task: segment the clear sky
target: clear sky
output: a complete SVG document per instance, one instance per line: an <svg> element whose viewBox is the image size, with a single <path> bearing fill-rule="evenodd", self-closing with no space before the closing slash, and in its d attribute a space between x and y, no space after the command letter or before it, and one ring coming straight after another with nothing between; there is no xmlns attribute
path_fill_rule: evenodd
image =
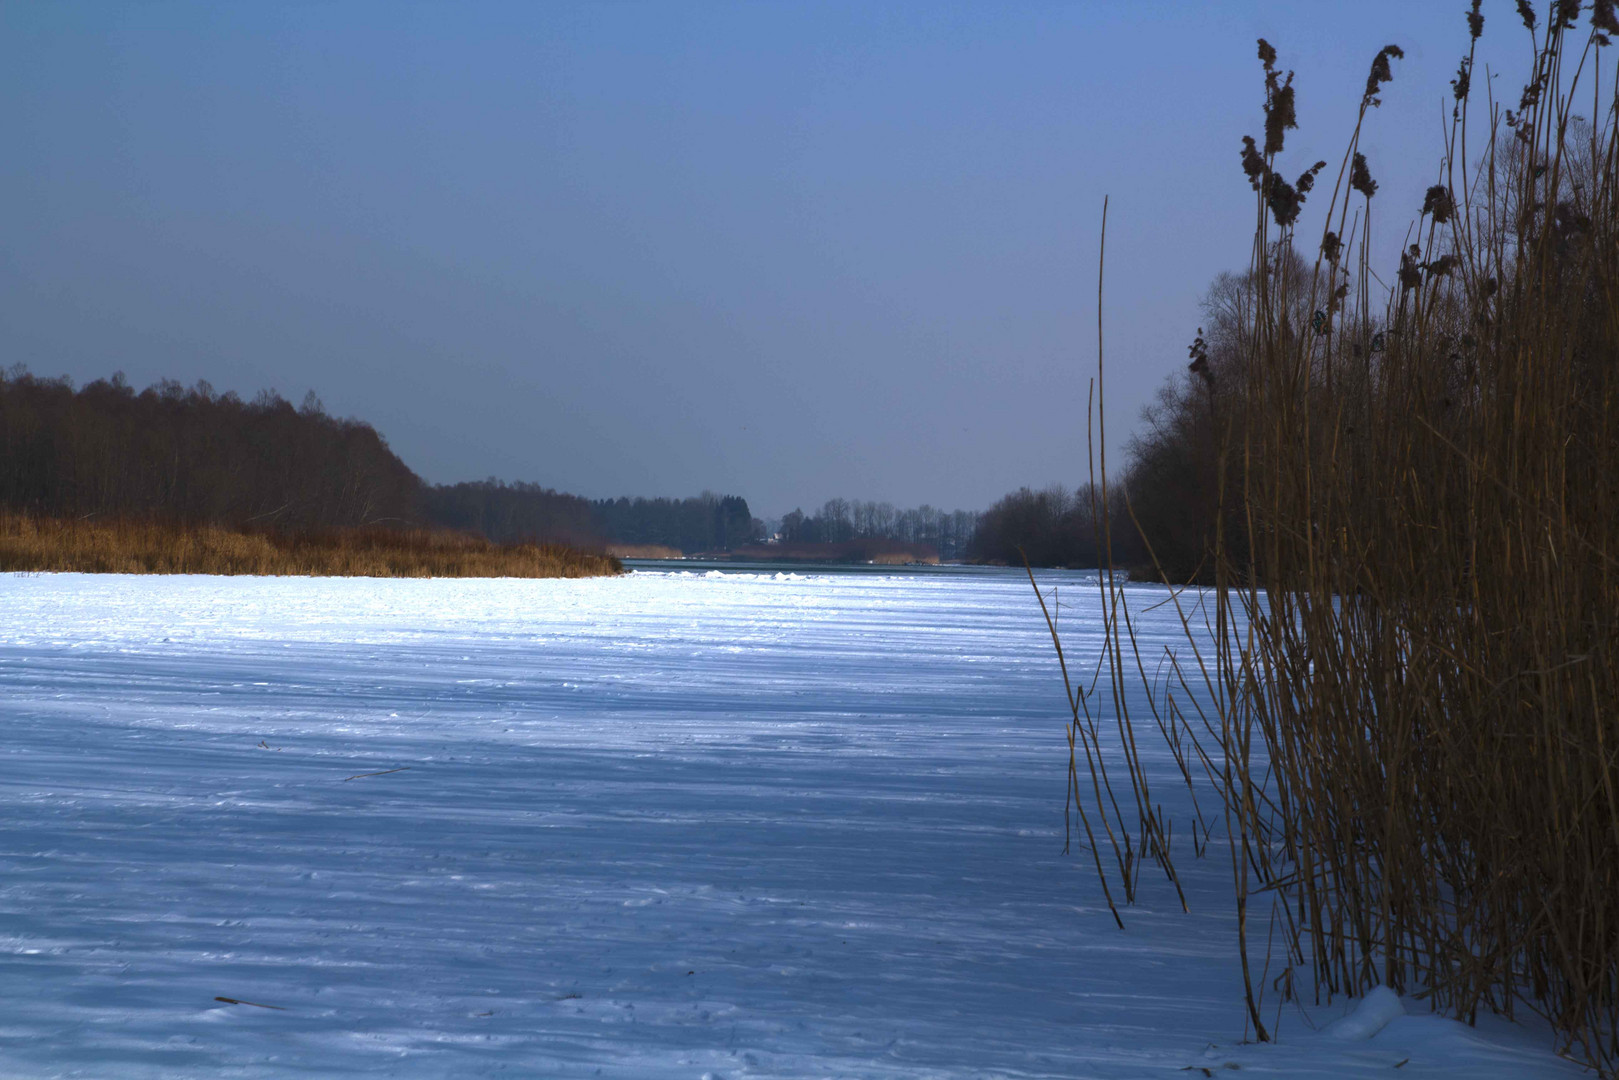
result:
<svg viewBox="0 0 1619 1080"><path fill-rule="evenodd" d="M1184 358L1210 278L1246 264L1254 201L1237 164L1241 136L1261 128L1256 36L1267 36L1298 75L1300 128L1288 141L1288 173L1324 156L1337 168L1372 54L1389 41L1407 50L1363 141L1381 189L1383 249L1397 246L1435 171L1451 76L1466 45L1465 0L1250 3L561 3L28 3L0 3L0 362L84 381L122 370L139 386L166 376L248 394L270 386L296 401L313 388L332 412L371 420L410 466L433 482L501 476L588 495L742 493L761 516L840 496L978 509L1012 488L1083 479L1085 383L1095 367L1096 253L1102 196L1110 194L1106 309L1112 465L1142 405ZM1484 51L1514 104L1528 47L1509 0L1487 0Z"/></svg>

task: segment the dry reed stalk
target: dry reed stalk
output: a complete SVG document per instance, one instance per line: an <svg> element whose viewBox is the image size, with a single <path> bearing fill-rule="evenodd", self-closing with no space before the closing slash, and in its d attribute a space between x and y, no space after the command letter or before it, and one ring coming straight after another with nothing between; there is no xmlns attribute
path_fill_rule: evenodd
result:
<svg viewBox="0 0 1619 1080"><path fill-rule="evenodd" d="M1243 165L1256 189L1256 231L1242 354L1211 386L1219 499L1233 477L1236 503L1215 515L1214 587L1181 613L1191 659L1173 658L1161 689L1124 661L1137 648L1124 591L1104 573L1102 631L1123 760L1136 799L1139 834L1165 837L1140 847L1173 874L1165 824L1154 813L1128 715L1128 692L1141 686L1190 788L1196 760L1224 804L1250 1022L1261 1039L1264 980L1248 969L1248 908L1268 892L1284 1000L1309 972L1318 998L1388 984L1466 1017L1527 1006L1550 1018L1565 1050L1609 1076L1619 1075L1619 521L1619 74L1601 50L1619 27L1611 4L1594 6L1588 33L1578 28L1579 5L1552 4L1543 20L1523 14L1537 58L1516 110L1491 105L1482 153L1467 158L1472 45L1457 74L1455 122L1386 303L1373 303L1368 252L1375 182L1359 149L1361 129L1399 50L1378 52L1326 216L1328 230L1312 267L1293 256L1297 217L1321 164L1289 184L1275 169L1294 103L1265 42L1266 140L1249 142ZM1119 805L1096 784L1093 808L1117 821ZM1094 778L1108 775L1102 744L1086 744ZM1585 78L1593 86L1589 121L1574 116ZM1475 42L1483 24L1475 3L1468 26ZM1127 902L1136 867L1124 863Z"/></svg>

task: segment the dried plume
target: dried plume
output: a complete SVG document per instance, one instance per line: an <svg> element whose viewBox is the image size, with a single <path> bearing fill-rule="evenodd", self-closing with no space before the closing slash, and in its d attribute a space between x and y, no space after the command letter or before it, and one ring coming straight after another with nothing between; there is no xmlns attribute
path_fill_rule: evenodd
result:
<svg viewBox="0 0 1619 1080"><path fill-rule="evenodd" d="M1289 71L1284 82L1271 93L1265 107L1265 155L1270 156L1280 152L1283 148L1285 130L1297 128L1294 89L1292 85L1293 73Z"/></svg>
<svg viewBox="0 0 1619 1080"><path fill-rule="evenodd" d="M1432 278L1448 276L1460 263L1459 258L1452 254L1446 254L1428 263L1424 264L1424 268Z"/></svg>
<svg viewBox="0 0 1619 1080"><path fill-rule="evenodd" d="M1398 273L1398 279L1403 291L1418 288L1422 283L1421 271L1424 265L1420 262L1421 250L1418 245L1413 244L1401 257L1401 263Z"/></svg>
<svg viewBox="0 0 1619 1080"><path fill-rule="evenodd" d="M1352 189L1361 193L1368 199L1374 195L1378 187L1377 183L1370 175L1365 156L1357 151L1353 157L1350 178L1350 182Z"/></svg>
<svg viewBox="0 0 1619 1080"><path fill-rule="evenodd" d="M1254 190L1258 191L1262 189L1269 171L1258 149L1255 139L1251 136L1243 136L1242 164L1243 170Z"/></svg>
<svg viewBox="0 0 1619 1080"><path fill-rule="evenodd" d="M1433 185L1427 190L1422 210L1423 215L1432 214L1435 224L1446 224L1454 214L1455 206L1453 198L1445 185Z"/></svg>
<svg viewBox="0 0 1619 1080"><path fill-rule="evenodd" d="M1392 80L1391 59L1403 59L1403 50L1397 45L1390 44L1383 47L1375 56L1371 66L1362 100L1362 108L1375 107L1381 103L1377 95L1383 85Z"/></svg>
<svg viewBox="0 0 1619 1080"><path fill-rule="evenodd" d="M1295 185L1299 193L1301 200L1311 191L1318 176L1327 164L1324 160L1319 160L1296 180Z"/></svg>
<svg viewBox="0 0 1619 1080"><path fill-rule="evenodd" d="M1214 377L1209 362L1209 352L1207 342L1203 335L1203 328L1199 326L1196 338L1188 349L1190 360L1188 371L1201 379L1211 390L1214 385Z"/></svg>
<svg viewBox="0 0 1619 1080"><path fill-rule="evenodd" d="M1295 223L1305 200L1304 195L1277 174L1272 173L1266 178L1265 187L1266 201L1278 226L1287 227Z"/></svg>
<svg viewBox="0 0 1619 1080"><path fill-rule="evenodd" d="M1590 21L1595 30L1613 34L1619 34L1619 14L1616 14L1616 0L1593 0ZM1607 44L1604 39L1600 44Z"/></svg>

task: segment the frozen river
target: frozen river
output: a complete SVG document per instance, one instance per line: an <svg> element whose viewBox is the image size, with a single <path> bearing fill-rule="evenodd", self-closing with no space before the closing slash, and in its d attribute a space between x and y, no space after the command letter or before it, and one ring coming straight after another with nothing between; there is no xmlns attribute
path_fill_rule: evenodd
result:
<svg viewBox="0 0 1619 1080"><path fill-rule="evenodd" d="M1423 1015L1398 1018L1372 1040L1342 1041L1310 1031L1342 1009L1283 1013L1280 1047L1246 1046L1226 860L1181 858L1194 913L1153 880L1121 933L1101 903L1086 854L1061 855L1066 749L1062 684L1027 580L1012 572L790 574L646 572L579 582L0 575L0 1076L790 1077L1176 1077L1210 1075L1547 1077L1584 1075L1549 1056L1544 1034L1494 1025L1481 1033ZM1060 573L1064 620L1077 654L1096 594L1087 574ZM1175 628L1162 608L1143 627L1168 642Z"/></svg>

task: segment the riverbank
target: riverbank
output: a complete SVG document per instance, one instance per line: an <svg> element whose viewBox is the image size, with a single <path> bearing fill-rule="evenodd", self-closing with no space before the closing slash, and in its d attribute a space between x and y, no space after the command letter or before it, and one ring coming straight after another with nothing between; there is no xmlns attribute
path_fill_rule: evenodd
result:
<svg viewBox="0 0 1619 1080"><path fill-rule="evenodd" d="M384 577L474 577L569 578L618 574L623 566L617 557L548 544L496 544L478 537L448 531L371 529L284 533L141 521L64 520L0 513L0 571L163 574L268 575Z"/></svg>

